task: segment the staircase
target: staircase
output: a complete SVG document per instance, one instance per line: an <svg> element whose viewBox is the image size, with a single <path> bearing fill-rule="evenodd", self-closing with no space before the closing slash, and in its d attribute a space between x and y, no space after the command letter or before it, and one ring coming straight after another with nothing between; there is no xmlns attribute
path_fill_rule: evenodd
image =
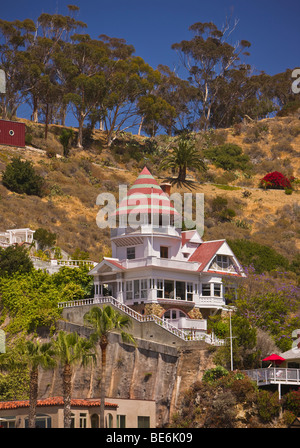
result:
<svg viewBox="0 0 300 448"><path fill-rule="evenodd" d="M203 341L212 345L223 345L224 341L217 338L212 335L205 334L197 335L191 334L177 328L168 322L169 321L164 320L153 314L149 315L142 315L124 304L120 302L111 296L105 296L101 297L91 298L81 300L65 302L60 302L58 305L59 308L66 308L90 305L103 304L110 304L129 316L133 319L139 322L153 322L179 338L185 341Z"/></svg>

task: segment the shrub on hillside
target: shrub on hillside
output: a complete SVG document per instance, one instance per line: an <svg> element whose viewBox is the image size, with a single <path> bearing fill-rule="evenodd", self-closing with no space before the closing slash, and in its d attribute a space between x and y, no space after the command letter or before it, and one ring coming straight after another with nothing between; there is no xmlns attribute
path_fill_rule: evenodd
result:
<svg viewBox="0 0 300 448"><path fill-rule="evenodd" d="M23 161L19 158L13 158L11 163L7 165L5 170L3 173L2 181L3 185L11 191L21 194L24 193L29 195L33 195L42 196L42 193L44 182L43 178L36 173L31 162L29 161Z"/></svg>
<svg viewBox="0 0 300 448"><path fill-rule="evenodd" d="M260 273L267 272L280 268L288 269L289 263L287 259L277 252L272 248L268 246L264 245L251 241L243 239L236 239L234 240L228 240L228 243L242 265L248 266L253 265L256 273Z"/></svg>
<svg viewBox="0 0 300 448"><path fill-rule="evenodd" d="M222 145L216 146L212 148L205 149L204 152L205 157L209 159L216 167L222 168L225 170L246 170L250 168L249 161L250 160L248 156L244 154L241 147L235 144L227 143Z"/></svg>
<svg viewBox="0 0 300 448"><path fill-rule="evenodd" d="M277 171L276 171L269 173L263 177L260 181L260 187L266 188L277 189L284 189L289 188L287 189L292 189L292 187L290 179L281 173Z"/></svg>

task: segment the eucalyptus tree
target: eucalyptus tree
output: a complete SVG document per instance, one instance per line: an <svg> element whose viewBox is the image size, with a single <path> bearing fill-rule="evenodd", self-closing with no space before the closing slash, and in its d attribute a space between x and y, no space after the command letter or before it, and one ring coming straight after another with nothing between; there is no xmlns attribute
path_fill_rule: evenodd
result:
<svg viewBox="0 0 300 448"><path fill-rule="evenodd" d="M58 86L59 81L55 59L56 53L61 51L63 44L70 41L72 35L76 30L87 27L85 23L75 20L75 18L68 15L42 13L37 20L35 37L27 52L29 61L28 67L29 79L29 101L32 105L33 110L32 117L34 122L38 122L38 112L40 108L44 106L45 112L45 120L47 124L50 99L52 104L57 103L60 98ZM72 13L72 5L69 6L70 13ZM49 89L44 89L47 82Z"/></svg>
<svg viewBox="0 0 300 448"><path fill-rule="evenodd" d="M105 81L103 73L103 68L108 59L108 51L106 46L103 42L93 39L87 34L77 34L72 37L73 43L65 46L65 50L67 50L65 61L61 67L68 79L70 90L64 97L64 104L71 104L72 111L78 122L78 134L77 147L82 148L83 127L85 121L91 112L100 105L105 91Z"/></svg>
<svg viewBox="0 0 300 448"><path fill-rule="evenodd" d="M70 428L71 424L71 405L72 383L73 366L80 364L86 367L88 363L95 360L94 344L92 340L80 337L77 332L70 333L66 333L60 330L54 343L55 356L62 368L63 389L64 411L64 428Z"/></svg>
<svg viewBox="0 0 300 448"><path fill-rule="evenodd" d="M5 94L1 95L1 106L2 118L6 119L15 116L18 108L21 104L25 102L25 98L28 91L28 86L26 83L28 76L27 68L28 68L26 56L24 56L25 52L33 42L36 29L34 22L28 18L23 21L16 20L11 22L0 19L0 68L4 70L6 77L6 90Z"/></svg>
<svg viewBox="0 0 300 448"><path fill-rule="evenodd" d="M119 332L123 341L126 342L135 343L133 336L125 331L129 329L131 325L131 319L127 316L116 311L109 305L102 308L96 307L91 308L89 312L84 315L84 322L95 330L93 334L94 339L99 341L101 352L101 386L100 419L100 427L104 428L104 412L105 406L106 384L106 367L107 349L109 342L109 334L112 332Z"/></svg>
<svg viewBox="0 0 300 448"><path fill-rule="evenodd" d="M171 48L178 51L182 65L187 70L190 83L197 88L197 101L195 101L195 107L198 115L198 119L194 124L195 129L200 128L206 129L210 126L213 104L220 92L220 85L219 81L227 74L229 70L242 68L241 56L246 56L250 54L245 50L252 45L247 41L242 40L233 46L228 43L229 37L236 25L232 29L228 23L221 31L213 22L206 23L198 22L189 27L189 30L193 32L194 36L190 41L184 40L179 43L174 43Z"/></svg>
<svg viewBox="0 0 300 448"><path fill-rule="evenodd" d="M139 125L141 121L141 108L140 99L151 94L154 88L160 81L160 74L158 70L155 70L140 57L134 55L135 50L133 46L127 44L124 39L112 38L105 35L99 35L100 40L107 45L109 53L109 58L104 68L103 73L105 80L105 93L100 105L100 116L105 130L107 134L107 145L110 146L120 133Z"/></svg>

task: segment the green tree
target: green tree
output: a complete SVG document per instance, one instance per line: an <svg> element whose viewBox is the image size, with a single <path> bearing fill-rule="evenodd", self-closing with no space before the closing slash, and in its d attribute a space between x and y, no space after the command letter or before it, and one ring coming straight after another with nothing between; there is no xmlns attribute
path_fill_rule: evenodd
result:
<svg viewBox="0 0 300 448"><path fill-rule="evenodd" d="M34 22L28 18L23 21L16 20L11 22L0 19L0 66L5 71L6 77L6 93L1 96L1 101L2 117L5 119L11 119L16 115L18 107L23 103L28 92L28 87L27 83L28 75L28 65L25 53L32 43L34 39L34 34L36 30Z"/></svg>
<svg viewBox="0 0 300 448"><path fill-rule="evenodd" d="M42 228L38 228L35 232L33 236L34 240L38 243L38 245L41 250L45 250L47 248L51 248L55 245L57 237L57 235L56 234L51 232L46 229Z"/></svg>
<svg viewBox="0 0 300 448"><path fill-rule="evenodd" d="M198 115L198 119L193 123L194 128L199 128L208 129L211 121L213 105L220 92L222 85L222 81L231 69L244 67L240 62L240 56L249 54L244 50L250 47L250 43L242 39L238 45L233 46L228 43L228 38L233 30L228 23L221 31L213 22L206 23L199 22L190 26L189 30L193 32L194 36L190 41L184 40L179 43L172 44L172 49L179 51L180 59L182 64L188 72L190 83L197 88L197 99L194 103L194 107Z"/></svg>
<svg viewBox="0 0 300 448"><path fill-rule="evenodd" d="M13 158L11 163L7 165L2 177L2 182L5 187L14 192L21 194L26 193L24 194L42 196L43 189L44 183L44 179L36 173L32 164L30 161L23 161L19 158Z"/></svg>
<svg viewBox="0 0 300 448"><path fill-rule="evenodd" d="M107 305L102 308L97 307L93 307L89 312L84 315L84 322L89 325L94 329L94 338L99 341L101 352L101 368L102 372L101 377L101 391L100 414L100 427L104 429L104 411L105 407L106 383L106 367L107 347L109 343L109 333L116 331L120 332L122 340L125 342L135 343L133 336L125 331L131 327L131 321L129 317L114 310L111 306Z"/></svg>
<svg viewBox="0 0 300 448"><path fill-rule="evenodd" d="M0 277L5 277L3 276L9 277L18 272L19 274L27 273L31 272L33 268L33 264L28 254L28 250L23 246L19 246L16 245L12 246L8 246L6 249L0 248Z"/></svg>
<svg viewBox="0 0 300 448"><path fill-rule="evenodd" d="M91 339L81 338L76 332L68 334L62 331L60 331L57 336L56 340L54 342L55 355L63 370L62 374L63 384L64 415L64 428L70 428L71 424L71 406L72 384L72 377L73 367L78 364L85 366L91 361L95 360L94 344Z"/></svg>
<svg viewBox="0 0 300 448"><path fill-rule="evenodd" d="M29 428L35 428L36 424L36 409L38 393L38 383L39 367L42 367L44 369L49 369L54 368L56 364L54 358L54 351L51 343L44 343L42 344L38 341L27 341L20 346L20 352L25 358L29 367L30 375L30 382L29 405Z"/></svg>
<svg viewBox="0 0 300 448"><path fill-rule="evenodd" d="M174 147L172 152L162 161L161 166L162 169L166 169L170 168L173 170L178 170L178 177L174 180L173 178L172 183L176 183L180 186L181 184L186 185L190 183L186 181L187 171L188 168L193 168L199 171L203 171L206 170L206 166L199 151L196 149L194 141L192 137L183 133L182 135L177 138L177 145Z"/></svg>

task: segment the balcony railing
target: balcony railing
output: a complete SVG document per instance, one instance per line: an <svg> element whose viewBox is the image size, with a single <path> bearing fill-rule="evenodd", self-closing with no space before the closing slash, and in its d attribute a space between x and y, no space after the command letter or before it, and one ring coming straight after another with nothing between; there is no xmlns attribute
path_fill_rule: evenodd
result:
<svg viewBox="0 0 300 448"><path fill-rule="evenodd" d="M197 271L199 267L200 263L196 262L187 262L183 260L168 259L164 258L163 259L156 256L147 256L147 257L131 259L125 259L120 261L120 264L127 269L140 267L151 266L161 267L182 270L193 271Z"/></svg>
<svg viewBox="0 0 300 448"><path fill-rule="evenodd" d="M300 385L300 369L290 368L267 368L263 369L246 370L243 372L258 384L256 385L280 384L291 384Z"/></svg>
<svg viewBox="0 0 300 448"><path fill-rule="evenodd" d="M168 321L160 318L154 314L148 315L142 315L117 300L111 296L106 296L104 297L90 298L76 301L60 302L58 305L59 308L68 308L82 306L99 304L110 303L114 306L128 315L135 320L141 322L153 322L179 338L185 341L203 341L210 344L215 345L223 345L224 341L214 337L214 335L209 335L205 333L195 332L192 328L186 331L177 328ZM202 323L203 327L206 324Z"/></svg>
<svg viewBox="0 0 300 448"><path fill-rule="evenodd" d="M173 226L165 225L167 226L153 226L144 224L136 228L126 227L118 227L111 229L111 238L123 236L131 234L145 234L143 235L152 234L156 234L161 235L159 234L181 237L180 234L181 231Z"/></svg>

